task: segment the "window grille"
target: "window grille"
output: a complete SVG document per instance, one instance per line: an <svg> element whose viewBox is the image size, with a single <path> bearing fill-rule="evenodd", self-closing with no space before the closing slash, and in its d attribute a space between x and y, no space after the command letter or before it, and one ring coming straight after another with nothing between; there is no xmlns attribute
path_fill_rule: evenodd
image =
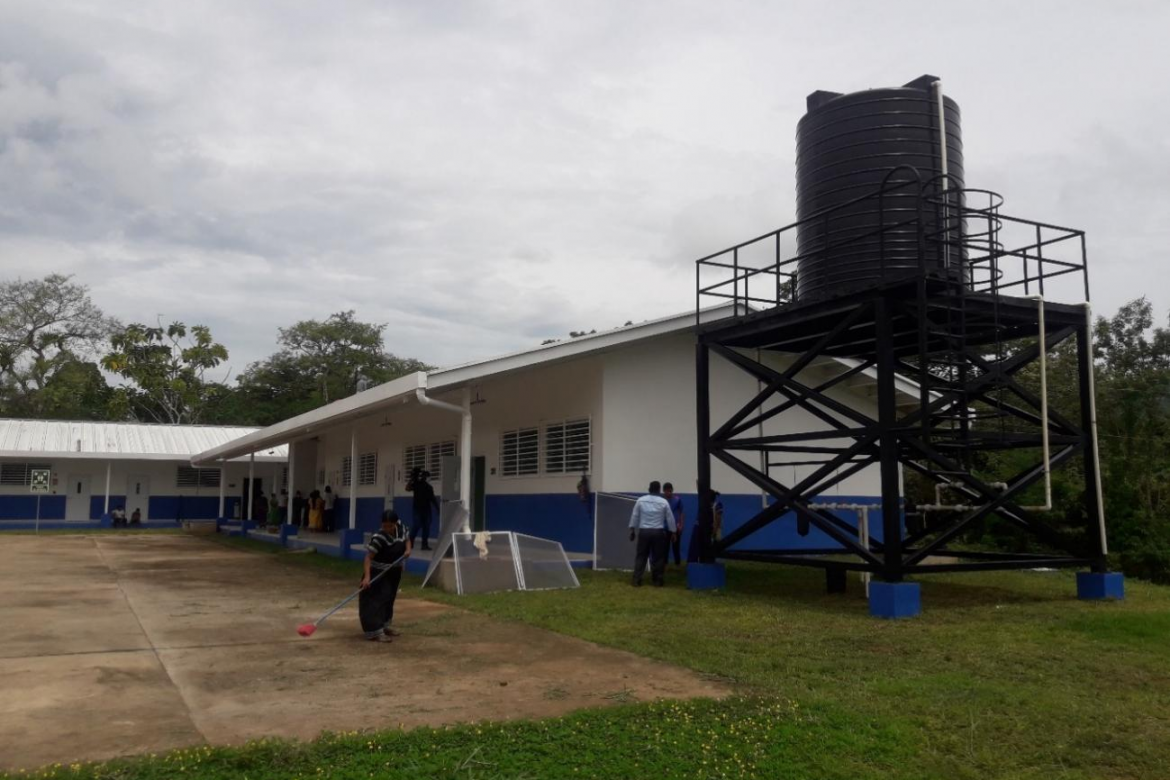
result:
<svg viewBox="0 0 1170 780"><path fill-rule="evenodd" d="M404 453L403 460L405 472L408 476L415 468L424 469L427 467L427 445L417 445L415 446L409 446L404 449Z"/></svg>
<svg viewBox="0 0 1170 780"><path fill-rule="evenodd" d="M184 466L177 467L176 486L180 488L218 488L220 484L221 472L219 468L199 468Z"/></svg>
<svg viewBox="0 0 1170 780"><path fill-rule="evenodd" d="M343 456L341 463L341 483L343 487L350 487L352 483L352 457L347 455L348 456Z"/></svg>
<svg viewBox="0 0 1170 780"><path fill-rule="evenodd" d="M544 474L568 474L589 472L591 463L591 423L589 418L544 424Z"/></svg>
<svg viewBox="0 0 1170 780"><path fill-rule="evenodd" d="M378 453L374 452L360 455L358 465L358 481L359 485L375 485L377 481Z"/></svg>
<svg viewBox="0 0 1170 780"><path fill-rule="evenodd" d="M506 477L536 475L539 471L539 430L534 427L505 432L501 434L501 450L500 454L501 474Z"/></svg>
<svg viewBox="0 0 1170 780"><path fill-rule="evenodd" d="M444 457L454 456L456 452L455 442L452 440L431 444L428 449L428 458L429 464L427 468L431 475L432 481L441 481L443 472L442 466Z"/></svg>
<svg viewBox="0 0 1170 780"><path fill-rule="evenodd" d="M50 469L50 465L46 464L26 463L2 463L0 467L0 485L11 486L30 486L32 470Z"/></svg>

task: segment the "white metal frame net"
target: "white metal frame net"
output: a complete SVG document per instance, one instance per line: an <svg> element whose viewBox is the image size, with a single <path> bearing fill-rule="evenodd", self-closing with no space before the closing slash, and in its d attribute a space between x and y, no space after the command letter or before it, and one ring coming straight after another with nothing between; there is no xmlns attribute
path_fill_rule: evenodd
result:
<svg viewBox="0 0 1170 780"><path fill-rule="evenodd" d="M629 522L636 498L619 494L598 492L595 496L594 555L594 570L633 570L636 543L629 540Z"/></svg>
<svg viewBox="0 0 1170 780"><path fill-rule="evenodd" d="M515 590L536 590L579 587L579 582L562 545L558 542L509 531L496 532L460 532L451 534L450 543L454 559L456 592L460 595Z"/></svg>

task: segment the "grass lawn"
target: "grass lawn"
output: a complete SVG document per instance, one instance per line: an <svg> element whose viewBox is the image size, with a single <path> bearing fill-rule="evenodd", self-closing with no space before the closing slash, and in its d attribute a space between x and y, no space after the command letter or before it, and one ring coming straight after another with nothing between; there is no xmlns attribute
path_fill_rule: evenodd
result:
<svg viewBox="0 0 1170 780"><path fill-rule="evenodd" d="M460 597L417 589L418 578L406 579L406 592L663 659L732 681L742 695L723 702L641 703L585 712L552 721L329 737L306 744L261 743L237 749L200 749L163 758L138 759L58 774L70 777L146 778L179 776L276 778L321 776L354 777L551 778L555 777L968 778L1170 778L1170 589L1130 580L1124 603L1077 602L1069 573L990 573L922 578L924 614L914 620L890 622L871 619L856 582L848 595L826 595L820 572L747 564L729 566L726 593L686 592L679 572L671 572L666 589L632 589L622 574L581 572L582 589ZM358 564L311 555L276 552L273 546L233 539L221 543L261 550L293 565L324 568L353 579Z"/></svg>

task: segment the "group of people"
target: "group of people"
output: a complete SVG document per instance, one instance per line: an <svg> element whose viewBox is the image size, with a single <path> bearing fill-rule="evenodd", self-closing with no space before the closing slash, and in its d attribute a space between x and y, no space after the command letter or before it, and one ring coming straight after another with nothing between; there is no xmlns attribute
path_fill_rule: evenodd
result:
<svg viewBox="0 0 1170 780"><path fill-rule="evenodd" d="M634 504L629 525L630 542L637 542L632 583L636 587L641 587L647 564L650 568L652 583L660 588L664 583L666 567L672 552L676 566L682 563L681 548L685 525L685 510L681 498L674 493L673 485L669 482L662 484L656 480L649 484L647 494L639 498ZM687 558L688 562L696 562L711 542L720 538L722 531L723 507L718 491L710 491L707 497L712 509L712 523L709 540L699 538L701 528L697 522L692 533Z"/></svg>
<svg viewBox="0 0 1170 780"><path fill-rule="evenodd" d="M136 508L128 520L123 506L117 506L110 514L113 527L126 527L130 525L141 525L141 513L140 509Z"/></svg>
<svg viewBox="0 0 1170 780"><path fill-rule="evenodd" d="M278 526L283 518L287 518L287 522L304 530L323 532L331 532L335 530L335 511L336 495L328 484L323 491L313 489L306 499L300 490L295 491L291 501L291 509L287 490L282 489L280 495L271 492L266 502L262 496L258 495L253 508L253 518L266 518L267 526Z"/></svg>

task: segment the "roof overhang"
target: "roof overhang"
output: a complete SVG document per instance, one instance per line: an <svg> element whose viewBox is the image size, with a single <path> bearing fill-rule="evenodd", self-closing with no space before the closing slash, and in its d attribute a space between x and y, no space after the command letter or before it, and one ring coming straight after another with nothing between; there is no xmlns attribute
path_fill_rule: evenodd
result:
<svg viewBox="0 0 1170 780"><path fill-rule="evenodd" d="M137 461L170 462L188 464L193 462L191 456L178 454L140 453L104 453L65 451L0 450L0 459L20 459L25 461L46 460L58 461L63 460L116 461ZM283 463L288 460L285 455L269 454L268 450L273 449L269 447L263 452L256 451L255 462ZM241 457L228 460L241 460Z"/></svg>
<svg viewBox="0 0 1170 780"><path fill-rule="evenodd" d="M310 436L324 429L357 419L390 407L415 401L419 390L427 389L427 373L415 372L273 425L192 457L190 462L196 465L234 459Z"/></svg>

